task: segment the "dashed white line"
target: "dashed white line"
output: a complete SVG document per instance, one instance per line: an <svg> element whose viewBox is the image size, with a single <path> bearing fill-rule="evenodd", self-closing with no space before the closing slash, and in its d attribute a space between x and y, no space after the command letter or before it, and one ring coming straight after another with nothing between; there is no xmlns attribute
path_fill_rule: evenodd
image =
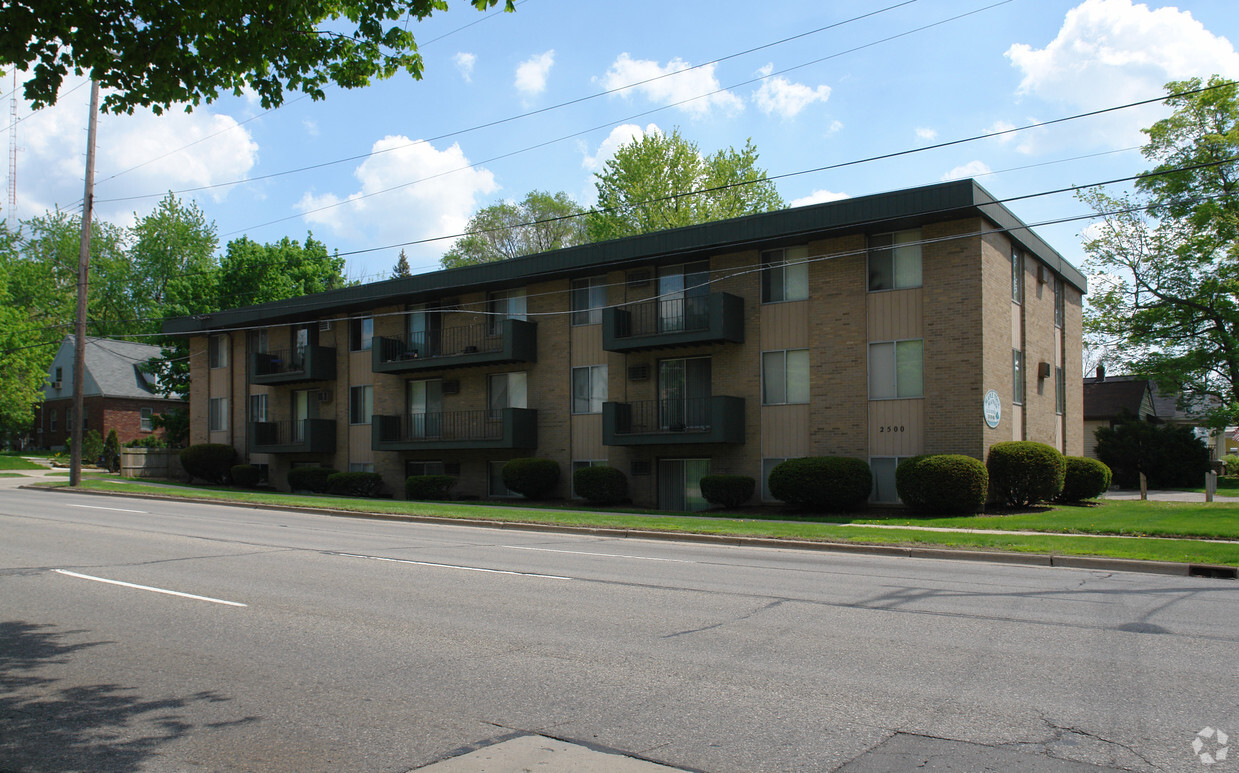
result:
<svg viewBox="0 0 1239 773"><path fill-rule="evenodd" d="M504 570L421 561L357 554L338 553L334 552L330 555L367 559L371 560L440 568L529 577L560 580L570 580L575 579L570 577L533 573L508 570Z"/></svg>
<svg viewBox="0 0 1239 773"><path fill-rule="evenodd" d="M654 557L619 554L610 554L604 553L533 547L505 545L500 547L508 549L524 550L604 557L666 562L697 564L697 561Z"/></svg>
<svg viewBox="0 0 1239 773"><path fill-rule="evenodd" d="M230 601L165 589L141 585L115 580L82 574L66 570L55 569L54 572L63 575L97 582L153 592L236 607L247 607L248 605L243 603Z"/></svg>
<svg viewBox="0 0 1239 773"><path fill-rule="evenodd" d="M147 514L147 511L120 508L74 504L68 504L67 507L74 507L86 509L91 509L111 511L132 513Z"/></svg>

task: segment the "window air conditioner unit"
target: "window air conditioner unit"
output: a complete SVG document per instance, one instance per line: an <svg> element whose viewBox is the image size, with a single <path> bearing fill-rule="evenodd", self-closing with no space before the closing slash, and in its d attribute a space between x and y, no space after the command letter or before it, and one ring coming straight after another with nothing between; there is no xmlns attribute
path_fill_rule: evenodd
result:
<svg viewBox="0 0 1239 773"><path fill-rule="evenodd" d="M1046 379L1050 377L1051 373L1051 363L1042 361L1038 364L1038 379Z"/></svg>
<svg viewBox="0 0 1239 773"><path fill-rule="evenodd" d="M320 320L318 324L318 329L321 331L330 331L332 328L332 320Z"/></svg>
<svg viewBox="0 0 1239 773"><path fill-rule="evenodd" d="M58 390L62 388L62 382L58 380L51 382L51 388Z"/></svg>
<svg viewBox="0 0 1239 773"><path fill-rule="evenodd" d="M332 402L333 398L333 391L325 389L318 392L318 401L321 403L328 403Z"/></svg>
<svg viewBox="0 0 1239 773"><path fill-rule="evenodd" d="M631 288L642 287L648 286L652 280L652 273L648 268L629 271L627 275L627 286Z"/></svg>
<svg viewBox="0 0 1239 773"><path fill-rule="evenodd" d="M460 393L460 384L459 380L452 379L441 382L441 394L446 395L455 395Z"/></svg>
<svg viewBox="0 0 1239 773"><path fill-rule="evenodd" d="M628 377L629 381L644 381L650 379L650 366L647 364L632 365L628 369Z"/></svg>

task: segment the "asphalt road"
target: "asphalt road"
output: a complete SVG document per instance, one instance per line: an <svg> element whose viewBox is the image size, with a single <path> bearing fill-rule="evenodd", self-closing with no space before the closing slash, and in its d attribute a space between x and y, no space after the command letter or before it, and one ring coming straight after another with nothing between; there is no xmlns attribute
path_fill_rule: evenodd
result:
<svg viewBox="0 0 1239 773"><path fill-rule="evenodd" d="M1191 744L1207 726L1239 737L1239 585L1235 581L560 535L287 513L231 507L5 489L0 492L0 771L406 771L531 732L686 769L712 771L1046 770L1239 771L1239 756L1203 767ZM1201 751L1219 751L1214 733Z"/></svg>

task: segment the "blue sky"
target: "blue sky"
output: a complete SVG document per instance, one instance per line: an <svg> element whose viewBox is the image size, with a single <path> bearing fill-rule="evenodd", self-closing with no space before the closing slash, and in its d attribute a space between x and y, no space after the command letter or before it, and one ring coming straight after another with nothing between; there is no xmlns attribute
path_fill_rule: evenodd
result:
<svg viewBox="0 0 1239 773"><path fill-rule="evenodd" d="M892 190L971 175L1000 199L1134 175L1149 166L1139 154L1140 130L1167 113L1160 105L1137 108L937 149L932 145L1160 96L1164 81L1219 73L1239 79L1239 13L1232 0L1196 0L1175 7L1118 0L934 0L843 2L668 2L582 3L563 0L523 0L514 14L480 14L463 2L414 27L426 62L422 82L399 76L356 91L333 90L319 103L292 93L285 106L267 112L253 99L232 96L186 113L101 118L96 196L98 216L124 226L151 210L169 189L197 202L218 228L221 246L243 234L262 242L313 235L347 257L347 274L364 282L385 277L403 244L416 271L435 269L440 258L477 208L535 190L565 191L586 206L593 202L593 175L620 144L644 132L678 129L707 153L752 139L784 199L792 205ZM57 206L80 210L88 89L72 78L58 105L35 113L17 103L17 208L0 201L6 217L26 218ZM1015 213L1031 225L1086 214L1072 195L1061 194L1013 201ZM1037 227L1038 232L1077 266L1083 262L1080 221ZM923 152L817 172L806 170L915 149ZM5 74L0 93L12 91L12 75Z"/></svg>

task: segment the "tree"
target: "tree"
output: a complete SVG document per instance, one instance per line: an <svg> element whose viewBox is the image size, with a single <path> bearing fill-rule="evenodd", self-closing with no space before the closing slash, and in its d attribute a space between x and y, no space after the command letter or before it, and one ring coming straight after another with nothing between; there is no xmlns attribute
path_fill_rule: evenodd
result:
<svg viewBox="0 0 1239 773"><path fill-rule="evenodd" d="M1175 112L1144 131L1149 139L1142 153L1157 165L1138 181L1135 194L1114 196L1097 189L1080 195L1102 218L1084 244L1092 285L1084 325L1090 344L1115 351L1120 368L1153 377L1164 391L1178 391L1185 405L1211 406L1209 422L1219 427L1239 419L1239 127L1239 88L1236 83L1214 76L1205 88L1199 79L1169 83L1167 103Z"/></svg>
<svg viewBox="0 0 1239 773"><path fill-rule="evenodd" d="M442 258L441 264L444 269L486 263L588 243L584 217L585 210L564 192L552 193L536 190L530 192L521 202L501 202L481 209L470 220L466 232Z"/></svg>
<svg viewBox="0 0 1239 773"><path fill-rule="evenodd" d="M230 242L220 263L217 308L234 308L281 300L343 287L349 284L343 273L345 263L342 258L328 254L326 246L308 233L304 245L285 237L275 244L259 244L243 236Z"/></svg>
<svg viewBox="0 0 1239 773"><path fill-rule="evenodd" d="M404 250L402 249L399 254L398 261L394 266L392 272L392 278L402 278L411 276L411 270L409 262Z"/></svg>
<svg viewBox="0 0 1239 773"><path fill-rule="evenodd" d="M619 149L596 180L598 205L586 218L589 238L599 241L774 210L785 206L774 185L757 166L758 153L750 139L740 152L731 147L706 157L701 154L696 143L686 140L676 128L669 135L651 133Z"/></svg>
<svg viewBox="0 0 1239 773"><path fill-rule="evenodd" d="M124 114L139 106L150 106L157 114L175 102L190 105L213 101L224 90L238 95L247 88L257 93L265 109L282 104L285 89L304 92L316 100L324 98L324 86L332 83L345 88L365 87L372 78L387 78L402 70L419 80L424 66L405 16L420 20L447 7L447 0L301 0L276 4L212 0L186 0L174 4L118 0L16 0L0 4L0 62L26 69L34 67L23 92L35 109L55 103L66 73L88 74L108 92L102 102L104 110ZM499 0L468 0L478 11L493 7ZM505 11L514 11L514 0L504 0Z"/></svg>
<svg viewBox="0 0 1239 773"><path fill-rule="evenodd" d="M33 423L33 405L41 399L48 368L56 350L55 343L59 331L48 331L40 321L34 319L27 309L19 306L10 288L20 282L19 272L18 235L9 229L6 221L0 219L0 361L4 362L0 370L0 434L22 436Z"/></svg>

